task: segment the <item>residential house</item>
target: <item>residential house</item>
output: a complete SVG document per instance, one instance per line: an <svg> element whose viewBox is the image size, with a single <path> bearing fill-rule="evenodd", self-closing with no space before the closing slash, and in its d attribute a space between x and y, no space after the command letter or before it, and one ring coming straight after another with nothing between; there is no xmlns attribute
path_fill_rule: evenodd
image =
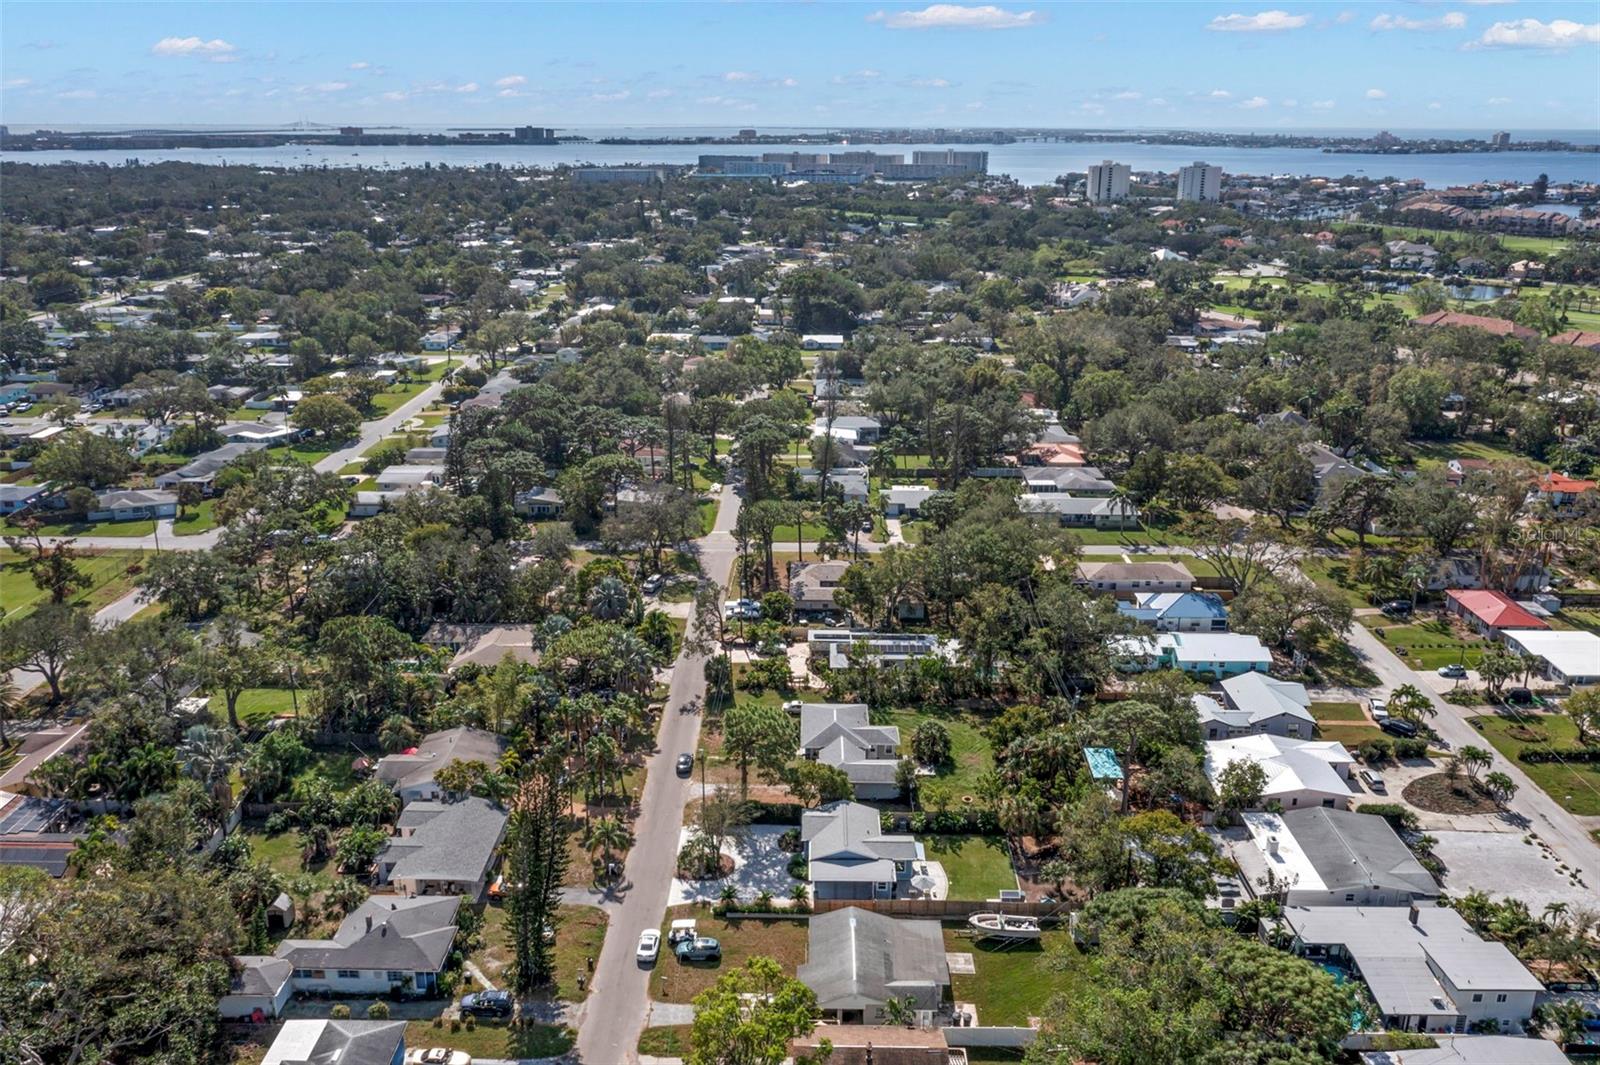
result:
<svg viewBox="0 0 1600 1065"><path fill-rule="evenodd" d="M1370 471L1352 462L1334 450L1321 443L1311 443L1303 446L1302 451L1311 462L1316 499L1323 501L1330 499L1343 485L1349 481L1370 475Z"/></svg>
<svg viewBox="0 0 1600 1065"><path fill-rule="evenodd" d="M1309 741L1264 734L1255 734L1236 738L1210 741L1205 744L1204 770L1213 787L1218 787L1223 769L1237 761L1249 761L1260 765L1266 773L1266 783L1261 795L1261 803L1276 802L1285 810L1309 806L1323 806L1346 809L1353 794L1349 781L1354 758L1340 743L1329 741Z"/></svg>
<svg viewBox="0 0 1600 1065"><path fill-rule="evenodd" d="M229 422L217 427L217 433L229 442L246 442L263 444L269 446L290 443L304 435L303 431L288 425L276 425L260 422Z"/></svg>
<svg viewBox="0 0 1600 1065"><path fill-rule="evenodd" d="M393 895L372 896L344 919L330 940L285 939L274 952L274 956L292 962L291 980L294 990L315 994L384 995L398 989L424 994L433 991L454 947L459 896L406 898Z"/></svg>
<svg viewBox="0 0 1600 1065"><path fill-rule="evenodd" d="M1561 474L1552 472L1544 475L1536 484L1532 493L1533 498L1548 505L1554 509L1561 510L1576 504L1580 496L1596 491L1600 483L1593 480L1574 478Z"/></svg>
<svg viewBox="0 0 1600 1065"><path fill-rule="evenodd" d="M1447 461L1445 477L1449 484L1459 487L1472 477L1489 473L1493 468L1493 463L1488 460L1465 457L1456 457Z"/></svg>
<svg viewBox="0 0 1600 1065"><path fill-rule="evenodd" d="M1483 589L1469 590L1451 589L1446 592L1445 609L1461 618L1479 634L1489 638L1496 638L1510 630L1547 630L1549 625L1502 592Z"/></svg>
<svg viewBox="0 0 1600 1065"><path fill-rule="evenodd" d="M1435 267L1439 252L1430 245L1397 239L1386 242L1385 247L1389 256L1389 265L1391 269L1412 270L1431 272Z"/></svg>
<svg viewBox="0 0 1600 1065"><path fill-rule="evenodd" d="M826 613L836 609L834 596L844 574L852 564L849 560L828 560L815 562L791 562L788 567L789 591L796 612L802 614Z"/></svg>
<svg viewBox="0 0 1600 1065"><path fill-rule="evenodd" d="M1068 527L1126 530L1139 528L1140 522L1139 510L1125 499L1080 496L1057 492L1044 494L1024 494L1017 497L1018 508L1021 513L1054 518L1060 525Z"/></svg>
<svg viewBox="0 0 1600 1065"><path fill-rule="evenodd" d="M113 522L147 520L171 518L177 514L177 492L159 490L115 489L102 492L97 495L94 507L85 514L89 522Z"/></svg>
<svg viewBox="0 0 1600 1065"><path fill-rule="evenodd" d="M449 647L457 652L449 667L452 671L471 663L486 668L494 668L509 654L515 662L537 666L540 660L540 653L535 644L537 626L530 624L496 624L435 622L424 635L422 642L434 646Z"/></svg>
<svg viewBox="0 0 1600 1065"><path fill-rule="evenodd" d="M822 350L841 350L845 345L845 337L840 334L806 334L801 336L801 346L803 350L813 351Z"/></svg>
<svg viewBox="0 0 1600 1065"><path fill-rule="evenodd" d="M828 1065L967 1065L966 1048L950 1047L944 1028L910 1028L903 1025L854 1025L820 1024L809 1035L790 1041L791 1058L798 1060L803 1056L816 1061L824 1039L832 1048L826 1059Z"/></svg>
<svg viewBox="0 0 1600 1065"><path fill-rule="evenodd" d="M419 800L438 800L448 796L435 780L436 770L455 761L479 761L492 768L496 765L508 745L504 738L494 733L465 726L427 734L416 747L380 758L374 768L376 778L387 782L399 795L403 804Z"/></svg>
<svg viewBox="0 0 1600 1065"><path fill-rule="evenodd" d="M1286 409L1275 413L1259 415L1256 420L1257 426L1261 428L1279 428L1300 429L1308 427L1311 422L1297 411Z"/></svg>
<svg viewBox="0 0 1600 1065"><path fill-rule="evenodd" d="M405 454L405 464L409 466L443 466L446 460L448 448L420 447L408 448Z"/></svg>
<svg viewBox="0 0 1600 1065"><path fill-rule="evenodd" d="M449 424L434 427L429 433L428 446L438 448L448 448L451 432Z"/></svg>
<svg viewBox="0 0 1600 1065"><path fill-rule="evenodd" d="M1020 455L1020 464L1025 467L1072 467L1085 465L1085 456L1081 444L1075 440L1071 441L1051 441L1045 440L1033 444L1023 449Z"/></svg>
<svg viewBox="0 0 1600 1065"><path fill-rule="evenodd" d="M933 487L922 485L895 485L880 492L880 499L886 516L892 518L909 517L914 518L919 515L921 505L937 491Z"/></svg>
<svg viewBox="0 0 1600 1065"><path fill-rule="evenodd" d="M1229 621L1225 605L1218 595L1207 592L1141 592L1134 595L1132 602L1119 601L1117 605L1119 612L1139 622L1150 625L1158 632L1228 632Z"/></svg>
<svg viewBox="0 0 1600 1065"><path fill-rule="evenodd" d="M156 477L155 484L158 488L174 489L184 484L197 484L207 496L213 493L215 477L230 464L264 447L262 442L241 441L229 443L200 455L185 465Z"/></svg>
<svg viewBox="0 0 1600 1065"><path fill-rule="evenodd" d="M1077 467L1050 467L1030 468L1023 470L1024 491L1029 494L1069 493L1074 496L1109 496L1115 492L1117 486L1096 467L1081 466Z"/></svg>
<svg viewBox="0 0 1600 1065"><path fill-rule="evenodd" d="M409 489L398 490L380 491L363 490L355 493L347 510L347 516L351 519L373 517L412 493Z"/></svg>
<svg viewBox="0 0 1600 1065"><path fill-rule="evenodd" d="M807 876L817 900L892 898L909 897L911 881L925 859L924 847L909 835L885 834L878 810L855 802L840 801L801 813L801 838L808 864Z"/></svg>
<svg viewBox="0 0 1600 1065"><path fill-rule="evenodd" d="M416 490L439 485L443 482L444 474L442 467L429 465L394 465L386 468L375 476L377 490L381 492L402 492Z"/></svg>
<svg viewBox="0 0 1600 1065"><path fill-rule="evenodd" d="M0 515L7 515L19 513L29 508L42 506L55 494L55 490L50 484L28 484L0 483Z"/></svg>
<svg viewBox="0 0 1600 1065"><path fill-rule="evenodd" d="M813 658L824 658L828 667L836 670L850 667L853 654L874 665L899 665L930 655L947 656L953 645L927 633L882 633L863 630L839 629L812 629L807 632L808 654Z"/></svg>
<svg viewBox="0 0 1600 1065"><path fill-rule="evenodd" d="M1274 679L1258 672L1245 672L1221 681L1222 701L1209 694L1197 694L1192 698L1204 736L1208 740L1233 738L1238 736L1265 733L1293 738L1312 737L1316 722L1309 711L1310 696L1302 684Z"/></svg>
<svg viewBox="0 0 1600 1065"><path fill-rule="evenodd" d="M1406 906L1414 901L1437 899L1439 886L1383 817L1359 812L1318 806L1277 813L1251 811L1241 814L1242 826L1225 831L1226 853L1236 862L1253 896L1293 906Z"/></svg>
<svg viewBox="0 0 1600 1065"><path fill-rule="evenodd" d="M1502 318L1481 316L1446 310L1440 310L1411 320L1413 324L1432 328L1443 327L1474 328L1483 330L1497 336L1528 340L1540 340L1540 334L1536 331Z"/></svg>
<svg viewBox="0 0 1600 1065"><path fill-rule="evenodd" d="M1550 337L1547 342L1586 348L1593 351L1600 351L1600 332L1574 329L1562 332Z"/></svg>
<svg viewBox="0 0 1600 1065"><path fill-rule="evenodd" d="M857 907L848 907L816 915L809 921L807 962L798 967L796 976L812 990L824 1017L842 1024L882 1024L888 1021L886 1007L890 999L906 1000L914 1011L939 1011L949 996L950 979L941 925L935 920L901 920Z"/></svg>
<svg viewBox="0 0 1600 1065"><path fill-rule="evenodd" d="M866 704L839 704L818 703L804 705L801 710L800 747L804 757L842 770L850 780L857 799L893 799L901 793L896 778L900 732L896 726L877 726L870 723Z"/></svg>
<svg viewBox="0 0 1600 1065"><path fill-rule="evenodd" d="M469 797L457 802L415 801L407 804L394 824L396 832L376 858L377 883L392 885L405 896L434 895L464 896L475 901L483 896L506 828L507 813L484 798Z"/></svg>
<svg viewBox="0 0 1600 1065"><path fill-rule="evenodd" d="M834 440L853 445L874 445L882 438L883 426L877 418L857 415L837 415L830 424L825 418L818 418L813 422L812 437L831 436Z"/></svg>
<svg viewBox="0 0 1600 1065"><path fill-rule="evenodd" d="M261 955L242 955L231 958L232 971L229 991L219 1000L218 1006L221 1017L226 1020L252 1020L257 1022L279 1017L292 995L291 978L294 966L287 959Z"/></svg>
<svg viewBox="0 0 1600 1065"><path fill-rule="evenodd" d="M846 503L867 503L869 499L868 470L863 466L832 467L828 471L828 482L829 492L838 491ZM801 483L810 486L817 486L821 479L821 471L814 468L807 467L796 469L796 475Z"/></svg>
<svg viewBox="0 0 1600 1065"><path fill-rule="evenodd" d="M561 494L558 489L546 486L528 489L517 494L514 500L514 510L517 515L531 520L546 520L559 517L562 511L563 503Z"/></svg>
<svg viewBox="0 0 1600 1065"><path fill-rule="evenodd" d="M284 1022L260 1065L404 1065L406 1021L296 1019Z"/></svg>
<svg viewBox="0 0 1600 1065"><path fill-rule="evenodd" d="M1131 597L1137 594L1155 592L1188 592L1194 587L1194 576L1184 564L1177 562L1085 562L1077 565L1075 581L1095 592Z"/></svg>
<svg viewBox="0 0 1600 1065"><path fill-rule="evenodd" d="M1503 632L1503 640L1513 650L1539 662L1539 671L1544 678L1559 684L1583 685L1600 683L1600 635L1584 630L1560 630L1514 629Z"/></svg>
<svg viewBox="0 0 1600 1065"><path fill-rule="evenodd" d="M449 327L432 331L422 337L421 345L425 351L444 351L454 346L461 334L461 329Z"/></svg>
<svg viewBox="0 0 1600 1065"><path fill-rule="evenodd" d="M1350 967L1350 975L1363 981L1378 1010L1377 1020L1388 1030L1451 1034L1486 1027L1514 1033L1531 1017L1536 999L1545 989L1502 943L1482 940L1455 909L1413 902L1409 907L1287 906L1282 917L1292 935L1294 951L1315 961Z"/></svg>
<svg viewBox="0 0 1600 1065"><path fill-rule="evenodd" d="M1558 1044L1538 1036L1470 1034L1458 1036L1434 1036L1434 1046L1412 1049L1363 1051L1360 1055L1361 1065L1570 1065L1571 1061Z"/></svg>

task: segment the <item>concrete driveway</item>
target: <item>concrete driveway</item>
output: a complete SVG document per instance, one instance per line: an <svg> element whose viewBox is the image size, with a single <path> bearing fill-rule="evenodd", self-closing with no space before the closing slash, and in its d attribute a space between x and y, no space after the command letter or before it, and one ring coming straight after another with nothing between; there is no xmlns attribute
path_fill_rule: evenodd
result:
<svg viewBox="0 0 1600 1065"><path fill-rule="evenodd" d="M789 827L776 825L754 825L747 828L741 838L731 841L723 851L735 861L734 871L726 878L704 881L673 880L668 906L699 902L716 902L725 887L732 885L741 899L755 899L764 889L780 900L786 900L795 885L805 883L791 877L786 869L791 855L778 847L778 839ZM691 830L685 826L680 835L680 847L688 840Z"/></svg>
<svg viewBox="0 0 1600 1065"><path fill-rule="evenodd" d="M1514 897L1526 903L1536 917L1548 903L1561 902L1575 908L1592 908L1595 903L1594 890L1580 886L1559 868L1560 862L1548 846L1520 831L1429 831L1438 840L1432 851L1447 866L1442 885L1455 898L1477 889L1495 898Z"/></svg>

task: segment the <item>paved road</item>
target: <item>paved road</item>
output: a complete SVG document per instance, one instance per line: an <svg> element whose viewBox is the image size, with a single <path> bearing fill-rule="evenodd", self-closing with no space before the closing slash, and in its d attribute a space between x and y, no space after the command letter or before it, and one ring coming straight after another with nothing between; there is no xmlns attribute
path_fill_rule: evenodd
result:
<svg viewBox="0 0 1600 1065"><path fill-rule="evenodd" d="M1351 647L1379 677L1384 692L1404 684L1413 684L1427 696L1438 712L1429 724L1453 751L1470 744L1493 752L1495 762L1489 769L1505 772L1518 784L1518 792L1508 804L1511 813L1525 820L1529 829L1537 833L1568 866L1578 871L1593 891L1600 888L1600 850L1578 819L1561 807L1525 775L1518 764L1494 751L1491 744L1468 723L1465 717L1480 712L1448 704L1364 625L1353 625L1346 640Z"/></svg>
<svg viewBox="0 0 1600 1065"><path fill-rule="evenodd" d="M321 472L337 472L346 465L362 458L362 453L385 437L395 434L403 423L428 407L438 398L446 383L443 379L434 382L381 420L363 422L357 440L349 446L318 461L314 468ZM456 361L461 369L477 365L477 356L465 356Z"/></svg>
<svg viewBox="0 0 1600 1065"><path fill-rule="evenodd" d="M597 966L577 1045L579 1059L592 1065L620 1065L638 1061L637 1042L649 1008L649 970L639 967L633 954L639 932L662 924L672 880L685 804L692 782L676 775L673 763L680 754L697 750L701 715L678 713L679 706L704 696L703 658L685 652L676 662L659 734L657 752L651 760L634 844L627 861L619 902L610 909L610 926ZM712 533L697 541L703 572L707 578L726 586L737 551L731 533L739 511L740 499L731 487L720 489L720 506Z"/></svg>
<svg viewBox="0 0 1600 1065"><path fill-rule="evenodd" d="M95 612L93 622L98 627L109 627L130 619L146 605L139 600L139 593L134 591ZM24 695L45 683L41 674L19 668L11 670L10 677L19 695Z"/></svg>

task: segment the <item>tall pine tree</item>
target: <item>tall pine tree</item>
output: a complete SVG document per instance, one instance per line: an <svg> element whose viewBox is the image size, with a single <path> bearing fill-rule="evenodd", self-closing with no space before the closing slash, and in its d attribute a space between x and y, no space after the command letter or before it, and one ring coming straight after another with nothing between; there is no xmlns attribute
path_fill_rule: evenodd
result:
<svg viewBox="0 0 1600 1065"><path fill-rule="evenodd" d="M509 930L515 956L512 971L513 989L521 996L554 982L553 944L544 935L545 928L553 928L567 864L566 825L569 797L560 765L533 767L514 801L508 827L507 864Z"/></svg>

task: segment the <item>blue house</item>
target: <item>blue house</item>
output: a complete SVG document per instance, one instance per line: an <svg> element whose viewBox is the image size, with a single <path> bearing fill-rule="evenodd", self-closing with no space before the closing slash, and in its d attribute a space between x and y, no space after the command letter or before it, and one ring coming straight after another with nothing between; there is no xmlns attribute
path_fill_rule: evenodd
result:
<svg viewBox="0 0 1600 1065"><path fill-rule="evenodd" d="M1112 646L1120 669L1126 671L1146 671L1164 668L1178 669L1199 679L1220 680L1249 672L1267 673L1272 665L1270 652L1255 636L1227 633L1182 633L1172 632L1150 637L1121 638Z"/></svg>

